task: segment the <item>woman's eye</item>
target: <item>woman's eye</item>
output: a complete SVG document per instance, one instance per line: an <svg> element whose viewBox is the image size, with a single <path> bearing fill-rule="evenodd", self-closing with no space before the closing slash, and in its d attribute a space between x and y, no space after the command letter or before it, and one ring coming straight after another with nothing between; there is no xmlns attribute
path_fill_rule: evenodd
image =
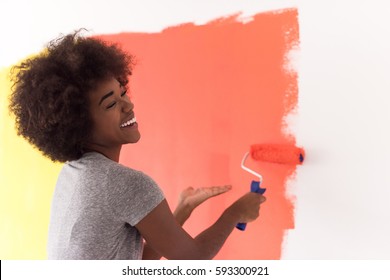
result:
<svg viewBox="0 0 390 280"><path fill-rule="evenodd" d="M116 104L116 102L113 102L107 106L106 109L108 109L113 108ZM125 90L125 91L121 93L121 97L122 97L126 96L127 90Z"/></svg>
<svg viewBox="0 0 390 280"><path fill-rule="evenodd" d="M115 106L116 102L114 102L112 103L105 108L109 109Z"/></svg>
<svg viewBox="0 0 390 280"><path fill-rule="evenodd" d="M126 89L121 95L122 97L126 95L127 91Z"/></svg>

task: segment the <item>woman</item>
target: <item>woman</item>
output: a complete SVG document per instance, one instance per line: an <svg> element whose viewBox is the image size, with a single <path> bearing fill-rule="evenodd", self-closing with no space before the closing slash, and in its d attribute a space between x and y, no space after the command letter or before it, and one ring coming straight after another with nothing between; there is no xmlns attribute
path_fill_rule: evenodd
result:
<svg viewBox="0 0 390 280"><path fill-rule="evenodd" d="M169 259L210 259L215 256L238 222L251 222L258 217L260 204L265 201L264 196L249 192L227 208L216 222L193 239L181 227L198 205L209 198L229 190L230 186L214 187L195 190L189 187L182 194L177 209L172 213L162 192L155 182L147 175L118 163L122 144L137 143L140 137L133 104L127 94L128 79L134 65L134 58L120 49L117 45L107 43L97 39L83 37L77 32L52 41L46 51L32 59L27 60L15 68L14 84L10 107L16 118L17 131L44 154L54 161L65 162L58 179L53 197L48 242L48 255L50 259L158 259L162 256Z"/></svg>

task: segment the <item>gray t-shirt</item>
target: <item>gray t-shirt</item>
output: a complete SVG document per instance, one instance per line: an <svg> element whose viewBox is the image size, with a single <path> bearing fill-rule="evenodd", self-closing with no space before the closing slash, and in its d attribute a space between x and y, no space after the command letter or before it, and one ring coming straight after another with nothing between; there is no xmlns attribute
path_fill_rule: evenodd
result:
<svg viewBox="0 0 390 280"><path fill-rule="evenodd" d="M85 153L81 159L64 164L58 179L52 201L51 214L47 247L49 259L142 259L143 238L134 226L139 222L159 204L164 199L164 195L155 182L149 177L141 172L129 168L115 162L98 153Z"/></svg>

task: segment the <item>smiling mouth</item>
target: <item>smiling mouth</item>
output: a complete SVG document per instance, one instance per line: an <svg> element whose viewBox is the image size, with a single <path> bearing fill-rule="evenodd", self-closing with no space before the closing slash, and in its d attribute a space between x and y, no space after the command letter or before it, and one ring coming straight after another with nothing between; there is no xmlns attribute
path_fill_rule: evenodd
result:
<svg viewBox="0 0 390 280"><path fill-rule="evenodd" d="M129 126L133 126L136 122L136 117L133 117L132 119L120 125L121 129L122 128Z"/></svg>

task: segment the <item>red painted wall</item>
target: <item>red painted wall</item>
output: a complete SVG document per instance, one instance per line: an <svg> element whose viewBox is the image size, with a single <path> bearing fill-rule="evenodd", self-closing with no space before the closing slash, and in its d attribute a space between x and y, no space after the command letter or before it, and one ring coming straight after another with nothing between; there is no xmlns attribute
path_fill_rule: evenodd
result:
<svg viewBox="0 0 390 280"><path fill-rule="evenodd" d="M173 209L180 190L190 185L197 187L224 184L233 184L233 190L204 204L197 209L184 227L194 236L214 222L224 209L240 196L249 190L250 181L256 178L240 169L241 158L253 143L295 143L294 136L284 134L284 118L296 105L298 96L297 72L286 70L286 56L291 49L299 44L298 13L294 8L275 12L257 14L246 24L239 22L235 16L219 19L204 25L196 26L190 23L165 29L160 33L126 33L98 36L106 40L118 42L126 50L138 57L138 64L131 79L130 87L140 131L142 135L139 144L124 146L120 162L133 168L142 170L154 178L163 190ZM285 230L294 228L294 204L285 194L287 178L295 172L295 166L291 166L248 161L248 165L263 175L267 199L261 210L260 219L248 225L246 232L235 230L215 259L280 259Z"/></svg>

